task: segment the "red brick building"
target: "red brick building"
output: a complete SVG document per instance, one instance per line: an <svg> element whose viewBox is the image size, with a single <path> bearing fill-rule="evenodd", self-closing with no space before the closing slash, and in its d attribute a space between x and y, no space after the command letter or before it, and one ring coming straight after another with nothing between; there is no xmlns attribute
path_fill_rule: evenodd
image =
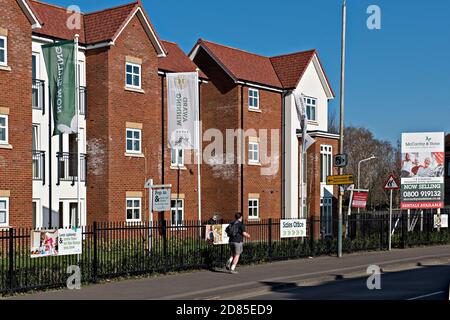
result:
<svg viewBox="0 0 450 320"><path fill-rule="evenodd" d="M202 168L203 212L208 215L216 211L229 219L237 211L243 212L246 219L253 220L284 217L295 218L306 214L299 204L301 193L299 127L292 92L296 91L304 94L309 120L309 133L317 141L308 151L308 177L307 181L308 216L323 217L329 220L329 224L322 227L322 233L329 235L332 231L331 220L336 193L335 188L326 186L326 176L333 173L332 158L337 151L338 136L328 132L328 102L334 95L315 50L274 57L266 57L200 39L190 53L191 58L207 76L210 82L202 87L202 117L204 130L217 127L224 135L227 129L243 129L246 133L243 149L244 161L227 164L217 159L217 154ZM221 154L222 158L232 158L238 154L239 145L235 147L231 154L227 151ZM270 166L273 170L262 172ZM268 130L267 135L260 130ZM279 133L272 136L270 132ZM224 142L223 150L227 150ZM204 148L209 144L204 142Z"/></svg>
<svg viewBox="0 0 450 320"><path fill-rule="evenodd" d="M31 147L32 139L31 126L32 118L31 99L32 69L31 64L32 30L33 26L37 27L39 23L36 18L32 16L22 2L14 0L0 0L0 89L2 93L0 97L0 228L4 228L12 225L16 226L31 225L32 219L32 171L31 164L32 158Z"/></svg>
<svg viewBox="0 0 450 320"><path fill-rule="evenodd" d="M198 219L197 165L184 164L190 153L173 155L167 145L167 116L165 75L170 72L194 72L198 68L175 43L160 40L140 2L136 2L91 13L73 13L65 8L31 0L15 0L2 3L2 16L11 17L6 21L2 20L0 27L0 52L7 62L0 65L0 88L7 93L0 100L0 132L2 139L0 143L0 215L5 221L2 227L19 226L50 227L67 226L75 224L89 224L95 221L140 221L148 219L148 190L144 188L146 180L152 178L155 184L172 184L172 201L178 208L165 213L165 219ZM49 105L45 99L47 76L41 50L42 44L74 39L75 34L79 35L79 64L80 84L83 88L83 118L80 126L81 148L87 155L87 163L78 170L70 169L74 162L69 159L69 176L60 170L66 166L59 154L73 155L71 138L67 136L51 137L47 134ZM82 207L78 208L75 183L78 174L83 176L83 171L87 171L82 181L81 198ZM73 17L80 24L74 28L68 28L67 21ZM41 158L34 159L38 151Z"/></svg>
<svg viewBox="0 0 450 320"><path fill-rule="evenodd" d="M200 40L191 53L191 59L174 43L161 40L139 1L91 13L75 13L63 8L32 0L2 1L1 14L11 18L0 21L0 88L7 93L0 98L0 219L7 220L1 227L17 226L54 227L90 224L94 221L142 221L148 219L148 189L143 188L147 179L153 179L153 184L172 184L172 210L163 214L153 215L153 219L188 220L207 219L217 212L230 219L236 211L244 212L245 219L292 218L307 215L300 204L301 190L305 190L300 174L299 126L292 92L296 91L304 94L310 120L310 135L317 141L308 151L308 187L304 194L308 199L308 216L331 218L336 190L324 184L326 176L334 172L330 161L337 150L337 136L328 132L327 123L328 100L334 96L315 50L274 57L267 57ZM43 44L72 39L79 35L80 110L84 116L81 121L80 146L74 148L74 138L67 136L52 137L46 131L50 124L49 105L45 100L47 76L41 50ZM171 152L167 142L167 102L166 73L200 71L200 117L202 122L204 158L201 167L201 193L198 182L198 167L191 152ZM243 129L246 142L240 145L226 143L227 131L234 142L240 136L239 129ZM86 154L80 168L70 168L76 153ZM79 203L76 197L77 174L83 183ZM321 231L325 234L331 233L332 226L324 225ZM79 23L74 29L67 26L68 20ZM63 170L67 164L69 168L68 174Z"/></svg>

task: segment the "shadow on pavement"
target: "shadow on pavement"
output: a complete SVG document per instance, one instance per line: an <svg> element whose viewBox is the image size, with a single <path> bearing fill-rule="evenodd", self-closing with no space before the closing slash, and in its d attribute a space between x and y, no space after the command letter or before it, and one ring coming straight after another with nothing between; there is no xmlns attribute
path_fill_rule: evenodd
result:
<svg viewBox="0 0 450 320"><path fill-rule="evenodd" d="M315 300L405 300L413 298L418 298L428 300L447 300L449 297L450 273L450 265L442 265L438 266L423 266L417 269L382 273L380 279L381 289L369 290L367 284L369 276L346 279L344 275L334 275L336 280L317 285L302 285L302 283L282 282L260 282L270 288L270 293L254 297L256 299L274 299Z"/></svg>

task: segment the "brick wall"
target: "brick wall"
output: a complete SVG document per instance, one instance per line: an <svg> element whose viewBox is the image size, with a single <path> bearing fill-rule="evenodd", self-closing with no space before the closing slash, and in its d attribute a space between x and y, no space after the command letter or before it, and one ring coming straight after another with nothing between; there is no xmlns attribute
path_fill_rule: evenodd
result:
<svg viewBox="0 0 450 320"><path fill-rule="evenodd" d="M90 112L88 126L88 143L89 157L96 156L99 160L99 165L103 165L103 174L107 175L94 177L95 173L91 165L89 169L88 192L88 221L98 220L125 221L125 201L127 192L141 192L143 196L142 203L142 215L146 219L148 210L148 196L144 186L146 179L152 177L158 183L160 174L159 165L161 157L160 128L157 124L161 122L161 113L160 80L158 76L158 61L157 54L142 26L138 18L134 17L124 30L114 45L104 51L89 53L87 58L89 101L90 108L99 108ZM125 67L126 55L142 59L142 92L125 91ZM126 148L126 122L142 123L142 150L144 157L133 157L125 156ZM103 75L95 75L98 62L101 67ZM101 190L100 194L92 196L90 192L96 192L97 188ZM92 155L94 149L98 155ZM98 86L99 81L105 84ZM98 141L98 148L94 145ZM97 78L102 76L103 80ZM99 126L104 128L95 128Z"/></svg>
<svg viewBox="0 0 450 320"><path fill-rule="evenodd" d="M227 75L201 48L194 61L208 77L210 82L202 87L202 112L203 132L214 127L223 133L223 154L226 154L226 129L241 129L241 116L243 116L243 130L254 129L258 138L260 133L259 129L266 129L268 133L268 156L271 156L271 128L279 131L276 138L278 143L276 161L278 161L278 168L270 175L261 175L262 166L248 165L248 137L245 141L244 156L246 161L243 166L237 165L235 159L233 164L217 164L212 165L204 164L202 168L202 209L205 217L210 216L215 212L219 212L224 219L231 219L236 211L242 211L246 220L248 216L248 197L251 193L260 197L260 219L281 217L281 112L281 94L260 89L260 106L261 112L253 112L248 110L248 88L235 84ZM236 157L238 151L236 141L232 157ZM217 161L224 161L217 151L216 156ZM243 113L241 113L241 95L243 95ZM210 142L204 142L203 147L209 146ZM241 189L241 173L244 183Z"/></svg>
<svg viewBox="0 0 450 320"><path fill-rule="evenodd" d="M9 143L13 149L0 149L0 190L10 190L9 207L9 221L11 227L31 227L32 223L32 168L31 164L32 158L31 150L32 130L32 116L31 87L32 83L31 66L31 48L32 44L30 23L15 0L0 0L0 28L8 30L8 65L12 71L0 70L0 86L2 94L0 94L0 108L9 108Z"/></svg>

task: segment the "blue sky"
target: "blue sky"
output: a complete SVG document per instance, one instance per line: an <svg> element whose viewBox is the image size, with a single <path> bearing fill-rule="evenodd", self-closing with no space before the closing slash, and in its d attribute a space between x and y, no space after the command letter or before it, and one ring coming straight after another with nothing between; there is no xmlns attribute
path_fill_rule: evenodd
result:
<svg viewBox="0 0 450 320"><path fill-rule="evenodd" d="M371 129L378 138L396 142L402 132L427 131L450 131L450 0L413 1L409 0L347 0L348 16L345 121L347 125L362 126ZM319 50L320 57L337 97L330 105L330 109L339 109L340 40L341 26L341 0L280 0L276 1L258 0L143 0L144 6L161 38L176 42L188 53L199 37L265 55L274 55L315 48ZM79 0L46 0L51 3L66 6L77 3L84 13L119 4L130 2L126 0L91 1ZM366 10L371 3L381 7L382 30L369 30L366 25L367 15Z"/></svg>

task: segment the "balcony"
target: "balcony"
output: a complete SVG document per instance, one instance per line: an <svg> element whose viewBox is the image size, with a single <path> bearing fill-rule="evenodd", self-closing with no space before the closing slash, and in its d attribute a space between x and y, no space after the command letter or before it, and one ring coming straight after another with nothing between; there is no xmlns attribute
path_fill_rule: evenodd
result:
<svg viewBox="0 0 450 320"><path fill-rule="evenodd" d="M87 111L87 91L86 87L80 87L79 94L79 113L80 115L84 115L86 119Z"/></svg>
<svg viewBox="0 0 450 320"><path fill-rule="evenodd" d="M42 181L43 185L45 185L45 153L46 152L42 151L33 150L32 153L32 176L34 181Z"/></svg>
<svg viewBox="0 0 450 320"><path fill-rule="evenodd" d="M45 81L36 79L32 79L32 108L38 110L42 110L42 114L46 113L45 112Z"/></svg>
<svg viewBox="0 0 450 320"><path fill-rule="evenodd" d="M86 154L80 154L80 170L78 170L77 157L77 153L61 152L57 152L57 160L58 180L57 185L60 185L60 181L67 181L72 183L74 186L78 179L78 171L80 171L80 182L86 182L86 165L87 163L86 158Z"/></svg>

